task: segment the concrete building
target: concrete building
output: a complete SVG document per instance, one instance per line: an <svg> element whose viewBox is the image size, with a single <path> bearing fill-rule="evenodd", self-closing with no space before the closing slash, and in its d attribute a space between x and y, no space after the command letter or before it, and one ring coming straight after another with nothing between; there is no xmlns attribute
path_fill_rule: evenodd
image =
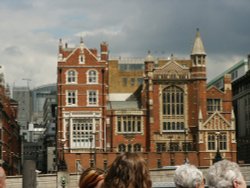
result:
<svg viewBox="0 0 250 188"><path fill-rule="evenodd" d="M18 117L18 121L21 125L21 129L20 134L22 137L22 164L26 160L35 160L37 165L38 164L40 165L36 167L43 172L46 172L47 166L46 167L47 155L47 150L46 146L55 147L55 139L53 144L47 144L47 142L51 142L52 136L54 140L55 138L55 122L55 118L50 120L52 111L44 110L44 106L47 98L53 98L53 104L55 101L56 91L57 89L55 84L48 84L32 89L28 87L13 87L13 97L18 101L19 107ZM40 148L39 151L34 152L33 148ZM55 117L55 107L53 111ZM51 160L55 160L53 155ZM54 132L50 133L52 129ZM51 150L51 148L48 149Z"/></svg>
<svg viewBox="0 0 250 188"><path fill-rule="evenodd" d="M12 96L13 94L13 99L17 101L18 103L18 115L17 120L20 126L20 135L22 135L26 140L26 136L27 135L23 134L23 130L26 130L28 127L28 125L31 121L31 114L32 110L31 109L32 107L31 92L29 87L13 87Z"/></svg>
<svg viewBox="0 0 250 188"><path fill-rule="evenodd" d="M48 97L47 97L45 101L43 111L44 113L43 118L44 120L43 121L45 125L44 140L44 145L46 149L45 153L46 159L46 172L49 173L54 172L57 170L56 151L56 116L57 104L56 95L52 95Z"/></svg>
<svg viewBox="0 0 250 188"><path fill-rule="evenodd" d="M44 111L43 113L43 108L46 98L52 95L56 95L57 90L56 85L57 84L46 84L48 85L43 85L36 88L32 89L32 122L37 123L39 124L43 122L43 117Z"/></svg>
<svg viewBox="0 0 250 188"><path fill-rule="evenodd" d="M248 55L248 59L244 59L237 63L233 66L209 82L210 86L214 85L222 89L223 89L223 76L226 74L231 74L232 78L233 104L236 120L237 143L238 157L238 162L243 163L250 163L250 158L249 160L250 152L250 83L250 55Z"/></svg>
<svg viewBox="0 0 250 188"><path fill-rule="evenodd" d="M231 75L224 75L224 91L214 87L207 87L206 63L206 54L199 31L197 31L192 51L189 60L178 59L171 54L171 58L160 58L156 59L150 54L143 60L137 59L125 61L121 58L109 60L107 43L101 43L101 51L99 57L96 49L88 49L81 39L79 47L69 48L67 43L64 47L60 39L59 48L57 81L58 91L58 135L57 150L59 154L59 160L65 160L70 172L76 172L79 163L85 168L89 166L95 166L105 169L114 159L118 153L126 151L131 152L140 152L148 162L150 168L181 164L188 161L198 166L210 166L218 153L225 158L236 162L235 120L232 105Z"/></svg>

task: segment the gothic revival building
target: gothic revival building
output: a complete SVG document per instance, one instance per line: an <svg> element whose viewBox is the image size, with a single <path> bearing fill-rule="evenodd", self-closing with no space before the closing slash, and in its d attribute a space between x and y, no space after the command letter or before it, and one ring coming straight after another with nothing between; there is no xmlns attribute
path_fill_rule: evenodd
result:
<svg viewBox="0 0 250 188"><path fill-rule="evenodd" d="M61 39L59 45L58 68L58 100L57 145L59 160L65 160L70 172L75 172L80 163L84 168L95 165L100 168L106 168L120 152L140 152L147 161L150 168L154 168L171 165L179 165L188 161L198 166L208 166L212 164L216 154L220 153L221 157L231 160L236 161L235 121L232 106L231 76L225 75L224 79L224 90L220 90L214 86L207 88L206 61L206 54L198 29L197 31L193 47L189 60L178 59L172 55L170 59L160 58L156 59L149 53L146 59L111 59L108 55L108 43L101 43L101 53L99 57L96 49L88 49L81 40L80 45L75 48L63 47Z"/></svg>

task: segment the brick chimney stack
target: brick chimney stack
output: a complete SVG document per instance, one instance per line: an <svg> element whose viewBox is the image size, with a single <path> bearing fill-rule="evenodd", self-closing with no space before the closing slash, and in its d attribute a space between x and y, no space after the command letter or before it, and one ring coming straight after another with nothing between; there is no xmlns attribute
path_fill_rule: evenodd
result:
<svg viewBox="0 0 250 188"><path fill-rule="evenodd" d="M104 61L108 61L108 44L105 42L103 42L103 44L102 42L100 46L101 50L101 60Z"/></svg>

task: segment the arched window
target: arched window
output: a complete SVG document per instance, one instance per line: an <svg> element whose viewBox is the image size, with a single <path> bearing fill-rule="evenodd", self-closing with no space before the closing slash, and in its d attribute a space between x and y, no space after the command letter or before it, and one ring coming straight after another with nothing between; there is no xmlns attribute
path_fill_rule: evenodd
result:
<svg viewBox="0 0 250 188"><path fill-rule="evenodd" d="M126 151L126 147L125 144L120 144L118 147L118 151L121 152L125 152Z"/></svg>
<svg viewBox="0 0 250 188"><path fill-rule="evenodd" d="M77 81L77 74L75 70L68 70L67 72L67 76L66 77L67 81L65 82L70 83L76 83Z"/></svg>
<svg viewBox="0 0 250 188"><path fill-rule="evenodd" d="M139 144L135 144L134 147L134 152L141 152L141 145Z"/></svg>
<svg viewBox="0 0 250 188"><path fill-rule="evenodd" d="M87 80L89 84L94 84L98 83L98 75L96 70L89 70L87 74L87 78L88 76Z"/></svg>
<svg viewBox="0 0 250 188"><path fill-rule="evenodd" d="M163 90L163 102L162 106L164 110L163 109L163 114L166 115L183 115L183 113L184 113L182 109L183 109L184 102L183 97L183 90L175 86L171 86Z"/></svg>
<svg viewBox="0 0 250 188"><path fill-rule="evenodd" d="M184 124L185 120L184 115L184 90L181 88L174 85L165 88L162 92L162 109L163 121L163 125L162 127L165 132L171 131L172 132L180 132L184 130Z"/></svg>

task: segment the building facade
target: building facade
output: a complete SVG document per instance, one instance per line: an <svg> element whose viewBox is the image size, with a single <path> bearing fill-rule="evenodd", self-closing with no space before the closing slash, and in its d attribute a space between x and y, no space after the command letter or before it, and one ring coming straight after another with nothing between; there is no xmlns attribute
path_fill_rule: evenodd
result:
<svg viewBox="0 0 250 188"><path fill-rule="evenodd" d="M216 86L221 89L224 89L224 82L223 78L225 74L230 74L232 78L231 82L232 84L232 88L233 104L235 116L236 126L237 150L238 152L237 159L239 163L250 163L249 154L250 156L250 98L250 78L249 74L250 66L250 55L248 55L248 59L243 59L208 83L209 86Z"/></svg>
<svg viewBox="0 0 250 188"><path fill-rule="evenodd" d="M233 104L235 111L236 117L237 133L238 161L242 163L250 163L250 158L249 160L250 152L250 55L248 55L248 69L246 73L238 79L236 80L232 83L233 91Z"/></svg>
<svg viewBox="0 0 250 188"><path fill-rule="evenodd" d="M6 92L10 92L5 89L4 81L4 77L2 72L0 75L0 161L1 165L5 170L7 175L13 175L20 174L21 162L21 138L19 135L20 128L18 123L17 122L18 103L14 100L10 98Z"/></svg>
<svg viewBox="0 0 250 188"><path fill-rule="evenodd" d="M160 58L156 59L149 53L146 59L125 60L120 58L111 60L108 55L108 43L102 43L100 57L95 49L88 49L81 40L79 47L74 48L64 47L60 39L59 47L57 84L58 88L58 101L57 148L59 159L65 161L70 172L75 172L79 163L82 167L95 166L106 168L120 152L140 152L148 162L150 168L158 168L163 166L178 165L188 161L199 166L208 166L212 164L217 152L224 158L236 161L235 119L232 107L232 99L231 78L228 74L224 77L225 89L221 90L215 87L207 87L206 63L206 54L199 31L197 31L191 55L189 60L182 60L171 55L171 58Z"/></svg>
<svg viewBox="0 0 250 188"><path fill-rule="evenodd" d="M45 153L46 159L45 157L46 167L46 171L47 173L51 173L56 172L57 168L56 155L56 130L56 118L57 102L56 95L52 95L52 96L46 98L43 109L44 114L43 117L43 121L45 125L44 140L44 145L46 150Z"/></svg>

